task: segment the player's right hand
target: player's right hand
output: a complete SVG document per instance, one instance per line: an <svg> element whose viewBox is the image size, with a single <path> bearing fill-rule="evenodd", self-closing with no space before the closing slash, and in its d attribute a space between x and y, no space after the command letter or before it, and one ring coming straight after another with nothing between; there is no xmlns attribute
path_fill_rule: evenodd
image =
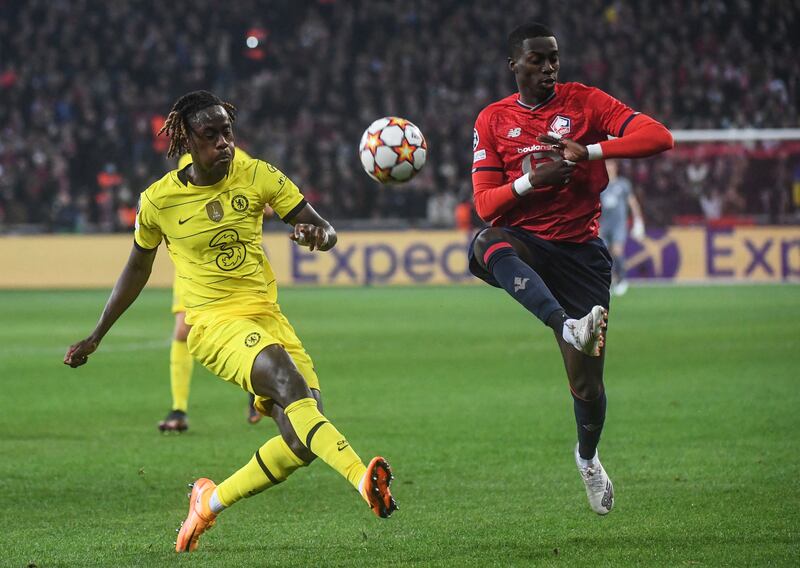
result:
<svg viewBox="0 0 800 568"><path fill-rule="evenodd" d="M529 174L531 183L534 187L561 186L565 185L569 182L575 167L575 163L565 160L555 160L557 161L548 162L538 166Z"/></svg>
<svg viewBox="0 0 800 568"><path fill-rule="evenodd" d="M91 338L87 338L70 346L65 355L63 363L73 368L79 367L88 361L88 356L96 350L100 342Z"/></svg>
<svg viewBox="0 0 800 568"><path fill-rule="evenodd" d="M291 239L299 245L308 247L311 252L322 247L327 243L328 238L327 233L324 228L308 223L299 223L293 226L293 233L289 235Z"/></svg>

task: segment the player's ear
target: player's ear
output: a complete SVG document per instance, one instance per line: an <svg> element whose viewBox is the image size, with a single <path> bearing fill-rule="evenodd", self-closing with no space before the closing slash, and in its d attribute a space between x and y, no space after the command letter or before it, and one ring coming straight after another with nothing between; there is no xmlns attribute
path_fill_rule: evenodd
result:
<svg viewBox="0 0 800 568"><path fill-rule="evenodd" d="M507 57L507 62L509 70L513 73L515 70L515 60L511 57Z"/></svg>

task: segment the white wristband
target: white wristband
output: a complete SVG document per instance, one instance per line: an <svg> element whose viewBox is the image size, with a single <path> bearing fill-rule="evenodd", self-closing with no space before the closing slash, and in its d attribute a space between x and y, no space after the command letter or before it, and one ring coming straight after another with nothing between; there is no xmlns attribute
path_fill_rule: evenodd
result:
<svg viewBox="0 0 800 568"><path fill-rule="evenodd" d="M516 194L521 197L530 192L533 188L529 178L529 174L525 174L517 179L513 182L513 189Z"/></svg>
<svg viewBox="0 0 800 568"><path fill-rule="evenodd" d="M600 143L591 144L586 146L588 154L588 160L595 160L602 159L603 153Z"/></svg>

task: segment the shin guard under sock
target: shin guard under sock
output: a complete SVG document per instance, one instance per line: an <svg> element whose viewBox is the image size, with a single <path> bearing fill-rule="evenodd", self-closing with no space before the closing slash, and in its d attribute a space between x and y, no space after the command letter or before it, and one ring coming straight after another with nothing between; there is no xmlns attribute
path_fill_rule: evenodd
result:
<svg viewBox="0 0 800 568"><path fill-rule="evenodd" d="M281 436L276 436L268 441L260 448L246 465L218 485L217 490L218 497L222 505L228 507L239 500L256 494L285 480L295 471L306 464L291 450Z"/></svg>
<svg viewBox="0 0 800 568"><path fill-rule="evenodd" d="M605 419L607 402L605 391L604 389L600 396L593 400L583 400L572 393L574 404L574 411L576 419L578 439L578 451L581 458L588 460L594 458L600 439Z"/></svg>
<svg viewBox="0 0 800 568"><path fill-rule="evenodd" d="M564 310L560 305L536 271L520 259L513 247L508 242L500 241L489 246L484 255L484 263L497 282L518 302L539 319L547 325L551 325L550 319L555 312ZM555 331L561 335L561 326Z"/></svg>
<svg viewBox="0 0 800 568"><path fill-rule="evenodd" d="M316 400L312 398L304 398L289 404L284 411L299 438L309 450L344 477L358 490L359 483L366 471L366 467L344 437L318 410Z"/></svg>

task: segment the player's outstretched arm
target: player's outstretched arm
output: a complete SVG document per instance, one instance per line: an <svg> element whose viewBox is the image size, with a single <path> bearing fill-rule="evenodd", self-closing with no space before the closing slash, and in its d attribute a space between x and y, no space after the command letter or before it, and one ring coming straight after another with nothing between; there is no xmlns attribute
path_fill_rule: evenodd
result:
<svg viewBox="0 0 800 568"><path fill-rule="evenodd" d="M331 249L337 243L337 236L335 231L331 224L320 216L310 204L306 204L301 211L296 214L294 218L290 221L294 227L290 239L294 241L301 246L307 246L311 251L315 250L326 251Z"/></svg>
<svg viewBox="0 0 800 568"><path fill-rule="evenodd" d="M576 162L595 159L630 158L639 158L651 156L670 149L674 146L673 137L667 128L657 121L646 115L638 114L631 121L620 138L608 140L586 146L552 132L538 137L539 141L546 144L551 144L553 148L561 153L565 160Z"/></svg>
<svg viewBox="0 0 800 568"><path fill-rule="evenodd" d="M64 363L73 368L79 367L87 362L88 356L96 350L101 340L116 321L133 302L137 298L150 276L157 249L149 250L141 250L134 245L126 265L116 283L94 331L86 338L70 346L64 358Z"/></svg>

